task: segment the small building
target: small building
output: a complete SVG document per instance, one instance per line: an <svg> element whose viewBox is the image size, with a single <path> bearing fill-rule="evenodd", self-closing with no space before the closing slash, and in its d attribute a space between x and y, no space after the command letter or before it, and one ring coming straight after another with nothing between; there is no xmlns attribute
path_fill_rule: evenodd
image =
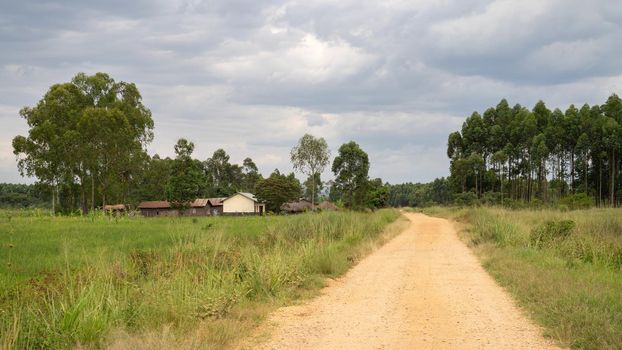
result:
<svg viewBox="0 0 622 350"><path fill-rule="evenodd" d="M146 217L165 216L175 216L179 215L178 210L171 208L169 201L145 201L140 203L138 207L142 215Z"/></svg>
<svg viewBox="0 0 622 350"><path fill-rule="evenodd" d="M221 197L217 198L208 198L209 210L209 214L207 215L215 216L222 215L223 213L223 200L227 198L225 197Z"/></svg>
<svg viewBox="0 0 622 350"><path fill-rule="evenodd" d="M226 198L198 198L191 203L188 209L184 210L181 214L184 216L213 216L222 215L223 211L223 206L222 201ZM172 208L169 201L146 201L140 203L138 207L140 210L142 215L147 217L162 216L179 216L180 214L179 210Z"/></svg>
<svg viewBox="0 0 622 350"><path fill-rule="evenodd" d="M239 192L222 200L223 208L223 214L228 215L263 215L265 211L265 204L259 202L253 194L245 192Z"/></svg>
<svg viewBox="0 0 622 350"><path fill-rule="evenodd" d="M301 213L314 210L314 205L309 200L305 199L299 199L301 200L288 202L283 204L280 208L282 212L293 214L297 213Z"/></svg>

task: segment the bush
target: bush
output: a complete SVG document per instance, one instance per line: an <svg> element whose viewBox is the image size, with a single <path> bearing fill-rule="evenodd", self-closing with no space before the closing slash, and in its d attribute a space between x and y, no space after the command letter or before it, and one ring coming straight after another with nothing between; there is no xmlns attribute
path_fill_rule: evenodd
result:
<svg viewBox="0 0 622 350"><path fill-rule="evenodd" d="M558 202L558 207L563 207L564 206L571 210L582 209L587 209L594 206L594 200L585 193L578 193L561 198Z"/></svg>
<svg viewBox="0 0 622 350"><path fill-rule="evenodd" d="M462 193L457 193L453 195L454 204L460 206L469 206L478 205L479 201L476 194L472 192L466 192Z"/></svg>
<svg viewBox="0 0 622 350"><path fill-rule="evenodd" d="M499 192L489 192L491 191L484 193L481 200L482 204L491 205L496 205L502 203L501 199L503 198L503 193Z"/></svg>
<svg viewBox="0 0 622 350"><path fill-rule="evenodd" d="M533 247L540 248L556 241L563 240L571 234L575 227L575 222L571 220L561 220L559 221L548 221L532 230L530 234L530 242Z"/></svg>

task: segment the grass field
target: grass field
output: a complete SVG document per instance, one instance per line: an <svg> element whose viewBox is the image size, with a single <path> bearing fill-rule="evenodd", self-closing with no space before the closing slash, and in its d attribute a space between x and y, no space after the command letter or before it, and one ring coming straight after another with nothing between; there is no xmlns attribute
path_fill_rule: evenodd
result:
<svg viewBox="0 0 622 350"><path fill-rule="evenodd" d="M193 218L111 218L103 216L81 217L53 217L34 213L0 212L0 349L115 348L191 348L222 349L249 332L274 307L311 295L323 285L325 277L340 275L377 244L397 233L404 224L402 220L390 225L400 214L394 210L383 210L372 213L337 212L293 216Z"/></svg>
<svg viewBox="0 0 622 350"><path fill-rule="evenodd" d="M443 208L431 208L423 210L428 214L452 218L464 224L463 236L481 259L484 266L495 279L511 293L532 318L544 327L546 335L558 341L561 345L577 349L622 349L622 209L596 209L572 211L540 210L509 210L490 208L457 209Z"/></svg>

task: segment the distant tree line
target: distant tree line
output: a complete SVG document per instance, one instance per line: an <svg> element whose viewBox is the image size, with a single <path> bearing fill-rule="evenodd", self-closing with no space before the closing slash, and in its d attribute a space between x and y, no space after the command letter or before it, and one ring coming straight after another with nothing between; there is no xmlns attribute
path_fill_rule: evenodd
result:
<svg viewBox="0 0 622 350"><path fill-rule="evenodd" d="M330 163L330 153L325 139L304 135L290 153L293 168L307 178L302 184L293 173L283 174L277 169L265 179L259 172L258 168L251 158L245 158L241 165L231 163L229 155L222 149L217 149L210 158L203 160L193 159L194 143L182 138L174 146L175 158L162 158L156 154L150 157L145 148L153 139L154 124L150 110L143 105L141 96L134 83L118 82L103 72L90 76L80 72L69 82L52 85L36 106L23 108L20 113L29 126L28 135L13 138L13 148L21 175L37 178L37 185L5 185L0 202L1 206L39 206L45 198L54 212L87 212L103 205L116 203L135 204L144 200L167 200L177 207L187 206L190 200L200 197L225 197L239 191L254 193L267 204L268 211L279 211L282 203L299 199L304 196L314 203L322 199L320 195L327 188L329 198L347 208L357 209L389 206L389 186L380 179L369 180L369 156L353 141L341 146L330 167L336 178L328 184L321 181L321 174Z"/></svg>
<svg viewBox="0 0 622 350"><path fill-rule="evenodd" d="M394 207L423 207L437 205L446 205L453 202L453 192L450 180L446 178L439 178L429 183L409 183L389 185L389 204Z"/></svg>
<svg viewBox="0 0 622 350"><path fill-rule="evenodd" d="M457 202L483 201L498 202L508 201L550 203L569 196L589 198L598 205L618 206L622 198L622 187L619 180L622 162L622 100L613 93L603 105L584 105L578 108L571 104L565 111L559 109L549 110L542 100L530 110L518 104L512 108L504 98L496 107L487 108L482 115L475 111L463 124L461 130L451 133L448 138L447 154L450 159L450 183L454 198Z"/></svg>
<svg viewBox="0 0 622 350"><path fill-rule="evenodd" d="M0 183L0 207L19 208L33 208L40 207L38 208L49 206L49 193L46 192L45 188L35 184L20 184Z"/></svg>

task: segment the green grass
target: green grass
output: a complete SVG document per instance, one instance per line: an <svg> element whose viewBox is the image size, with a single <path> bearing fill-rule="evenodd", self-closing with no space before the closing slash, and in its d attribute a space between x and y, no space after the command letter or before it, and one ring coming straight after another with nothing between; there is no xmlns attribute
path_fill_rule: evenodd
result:
<svg viewBox="0 0 622 350"><path fill-rule="evenodd" d="M216 349L230 346L259 323L269 310L299 298L310 296L322 286L325 278L340 275L376 245L398 232L401 220L387 228L400 214L394 210L384 210L371 213L337 212L293 216L247 217L158 218L52 217L40 213L0 212L0 349L55 349L79 346L85 348L193 348Z"/></svg>
<svg viewBox="0 0 622 350"><path fill-rule="evenodd" d="M424 211L437 216L450 217L464 224L463 237L480 257L483 265L496 280L511 293L531 317L544 327L545 335L554 339L563 346L579 349L622 349L622 209L595 209L571 211L543 210L508 210L492 208L455 209L447 208L431 208ZM542 242L539 237L547 237Z"/></svg>

